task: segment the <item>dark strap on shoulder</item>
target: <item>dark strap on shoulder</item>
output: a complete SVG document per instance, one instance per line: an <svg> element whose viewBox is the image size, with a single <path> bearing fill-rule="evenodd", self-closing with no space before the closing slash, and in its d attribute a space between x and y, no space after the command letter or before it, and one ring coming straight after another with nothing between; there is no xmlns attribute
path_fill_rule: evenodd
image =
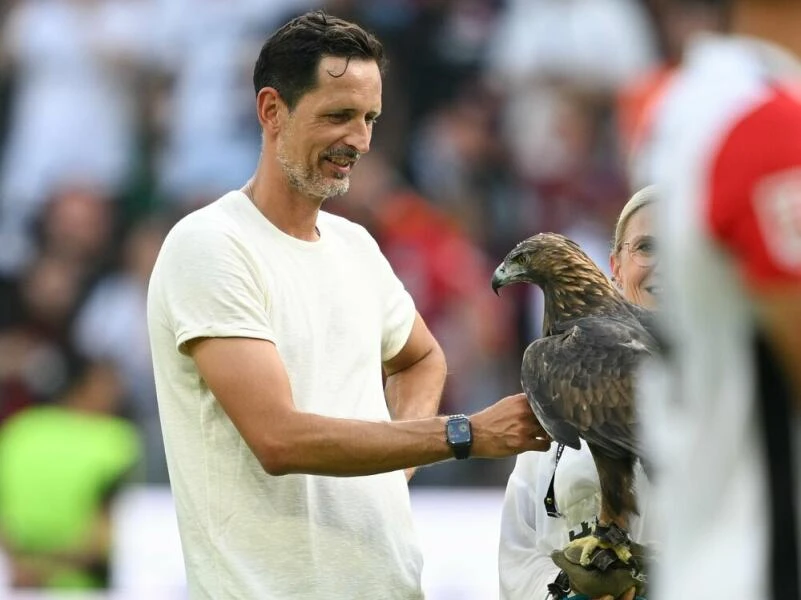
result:
<svg viewBox="0 0 801 600"><path fill-rule="evenodd" d="M553 473L550 482L544 501L546 513L550 517L557 518L561 517L556 504L554 488L555 472L565 447L565 444L559 444L557 447Z"/></svg>

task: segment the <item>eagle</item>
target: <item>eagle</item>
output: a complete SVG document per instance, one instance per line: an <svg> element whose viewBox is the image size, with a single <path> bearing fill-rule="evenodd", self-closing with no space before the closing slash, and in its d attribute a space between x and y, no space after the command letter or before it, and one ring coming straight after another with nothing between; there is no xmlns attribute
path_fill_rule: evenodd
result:
<svg viewBox="0 0 801 600"><path fill-rule="evenodd" d="M641 455L637 432L637 413L635 403L635 375L641 360L657 350L653 313L626 300L608 278L574 241L556 233L540 233L521 242L511 250L494 272L491 285L496 294L501 287L520 282L538 285L544 293L544 312L542 336L531 343L524 352L521 370L521 382L532 409L549 436L558 443L578 449L583 438L593 458L599 477L601 492L600 512L592 534L575 540L568 545L581 547L580 564L587 568L604 548L615 552L608 561L618 560L627 565L631 557L631 543L627 534L630 516L638 511L633 485L635 464Z"/></svg>

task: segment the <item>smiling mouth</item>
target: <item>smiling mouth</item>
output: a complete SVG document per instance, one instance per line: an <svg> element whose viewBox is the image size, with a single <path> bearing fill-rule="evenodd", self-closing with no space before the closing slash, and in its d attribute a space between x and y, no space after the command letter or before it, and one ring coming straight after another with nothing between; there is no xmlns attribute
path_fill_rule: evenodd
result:
<svg viewBox="0 0 801 600"><path fill-rule="evenodd" d="M354 160L344 157L326 157L326 160L340 167L350 167L354 164Z"/></svg>
<svg viewBox="0 0 801 600"><path fill-rule="evenodd" d="M335 156L337 157L326 157L324 160L334 169L334 176L338 179L346 178L350 173L352 168L356 161L351 158Z"/></svg>

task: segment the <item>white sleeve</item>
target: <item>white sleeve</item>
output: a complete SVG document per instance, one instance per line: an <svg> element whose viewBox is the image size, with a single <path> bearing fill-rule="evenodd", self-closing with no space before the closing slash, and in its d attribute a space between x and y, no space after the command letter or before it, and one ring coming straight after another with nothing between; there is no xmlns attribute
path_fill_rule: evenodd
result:
<svg viewBox="0 0 801 600"><path fill-rule="evenodd" d="M517 456L515 467L509 478L506 489L500 525L499 566L500 600L544 600L547 595L547 585L554 580L559 570L545 551L538 528L538 515L544 521L543 498L537 498L537 483L540 465L545 464L544 453L528 452Z"/></svg>
<svg viewBox="0 0 801 600"><path fill-rule="evenodd" d="M253 260L247 250L233 235L219 230L179 228L174 229L165 242L155 268L151 286L156 288L171 329L175 335L176 346L181 352L186 341L200 337L248 337L275 341L273 329L268 316L269 296Z"/></svg>
<svg viewBox="0 0 801 600"><path fill-rule="evenodd" d="M389 360L399 353L408 340L416 315L416 310L413 299L395 273L392 267L375 240L365 229L360 227L360 233L368 238L371 249L375 255L376 282L380 287L381 296L383 300L382 339L381 356L383 362Z"/></svg>

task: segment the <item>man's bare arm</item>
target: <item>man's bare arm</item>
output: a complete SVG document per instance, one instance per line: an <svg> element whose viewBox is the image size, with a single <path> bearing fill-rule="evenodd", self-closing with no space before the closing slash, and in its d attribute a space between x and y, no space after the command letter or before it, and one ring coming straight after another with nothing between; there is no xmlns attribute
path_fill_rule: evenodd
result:
<svg viewBox="0 0 801 600"><path fill-rule="evenodd" d="M447 368L445 356L440 346L427 327L421 316L417 314L409 339L402 350L394 357L384 364L384 371L387 377L385 389L387 403L392 420L396 421L431 417L437 414L446 378ZM407 479L411 478L414 472L414 468L406 468Z"/></svg>
<svg viewBox="0 0 801 600"><path fill-rule="evenodd" d="M444 353L418 313L406 345L398 354L384 364L384 370L387 377L385 391L390 414L393 420L402 420L415 419L433 416L437 414L445 382L447 368Z"/></svg>
<svg viewBox="0 0 801 600"><path fill-rule="evenodd" d="M387 422L377 422L335 418L299 411L294 404L286 371L275 346L268 341L246 338L200 338L189 343L187 349L197 365L203 379L267 472L274 475L297 473L350 476L374 474L437 462L452 457L445 439L445 417L437 417ZM504 457L528 450L544 450L548 444L542 441L544 433L521 394L504 399L473 417L474 434L473 455L487 457Z"/></svg>

